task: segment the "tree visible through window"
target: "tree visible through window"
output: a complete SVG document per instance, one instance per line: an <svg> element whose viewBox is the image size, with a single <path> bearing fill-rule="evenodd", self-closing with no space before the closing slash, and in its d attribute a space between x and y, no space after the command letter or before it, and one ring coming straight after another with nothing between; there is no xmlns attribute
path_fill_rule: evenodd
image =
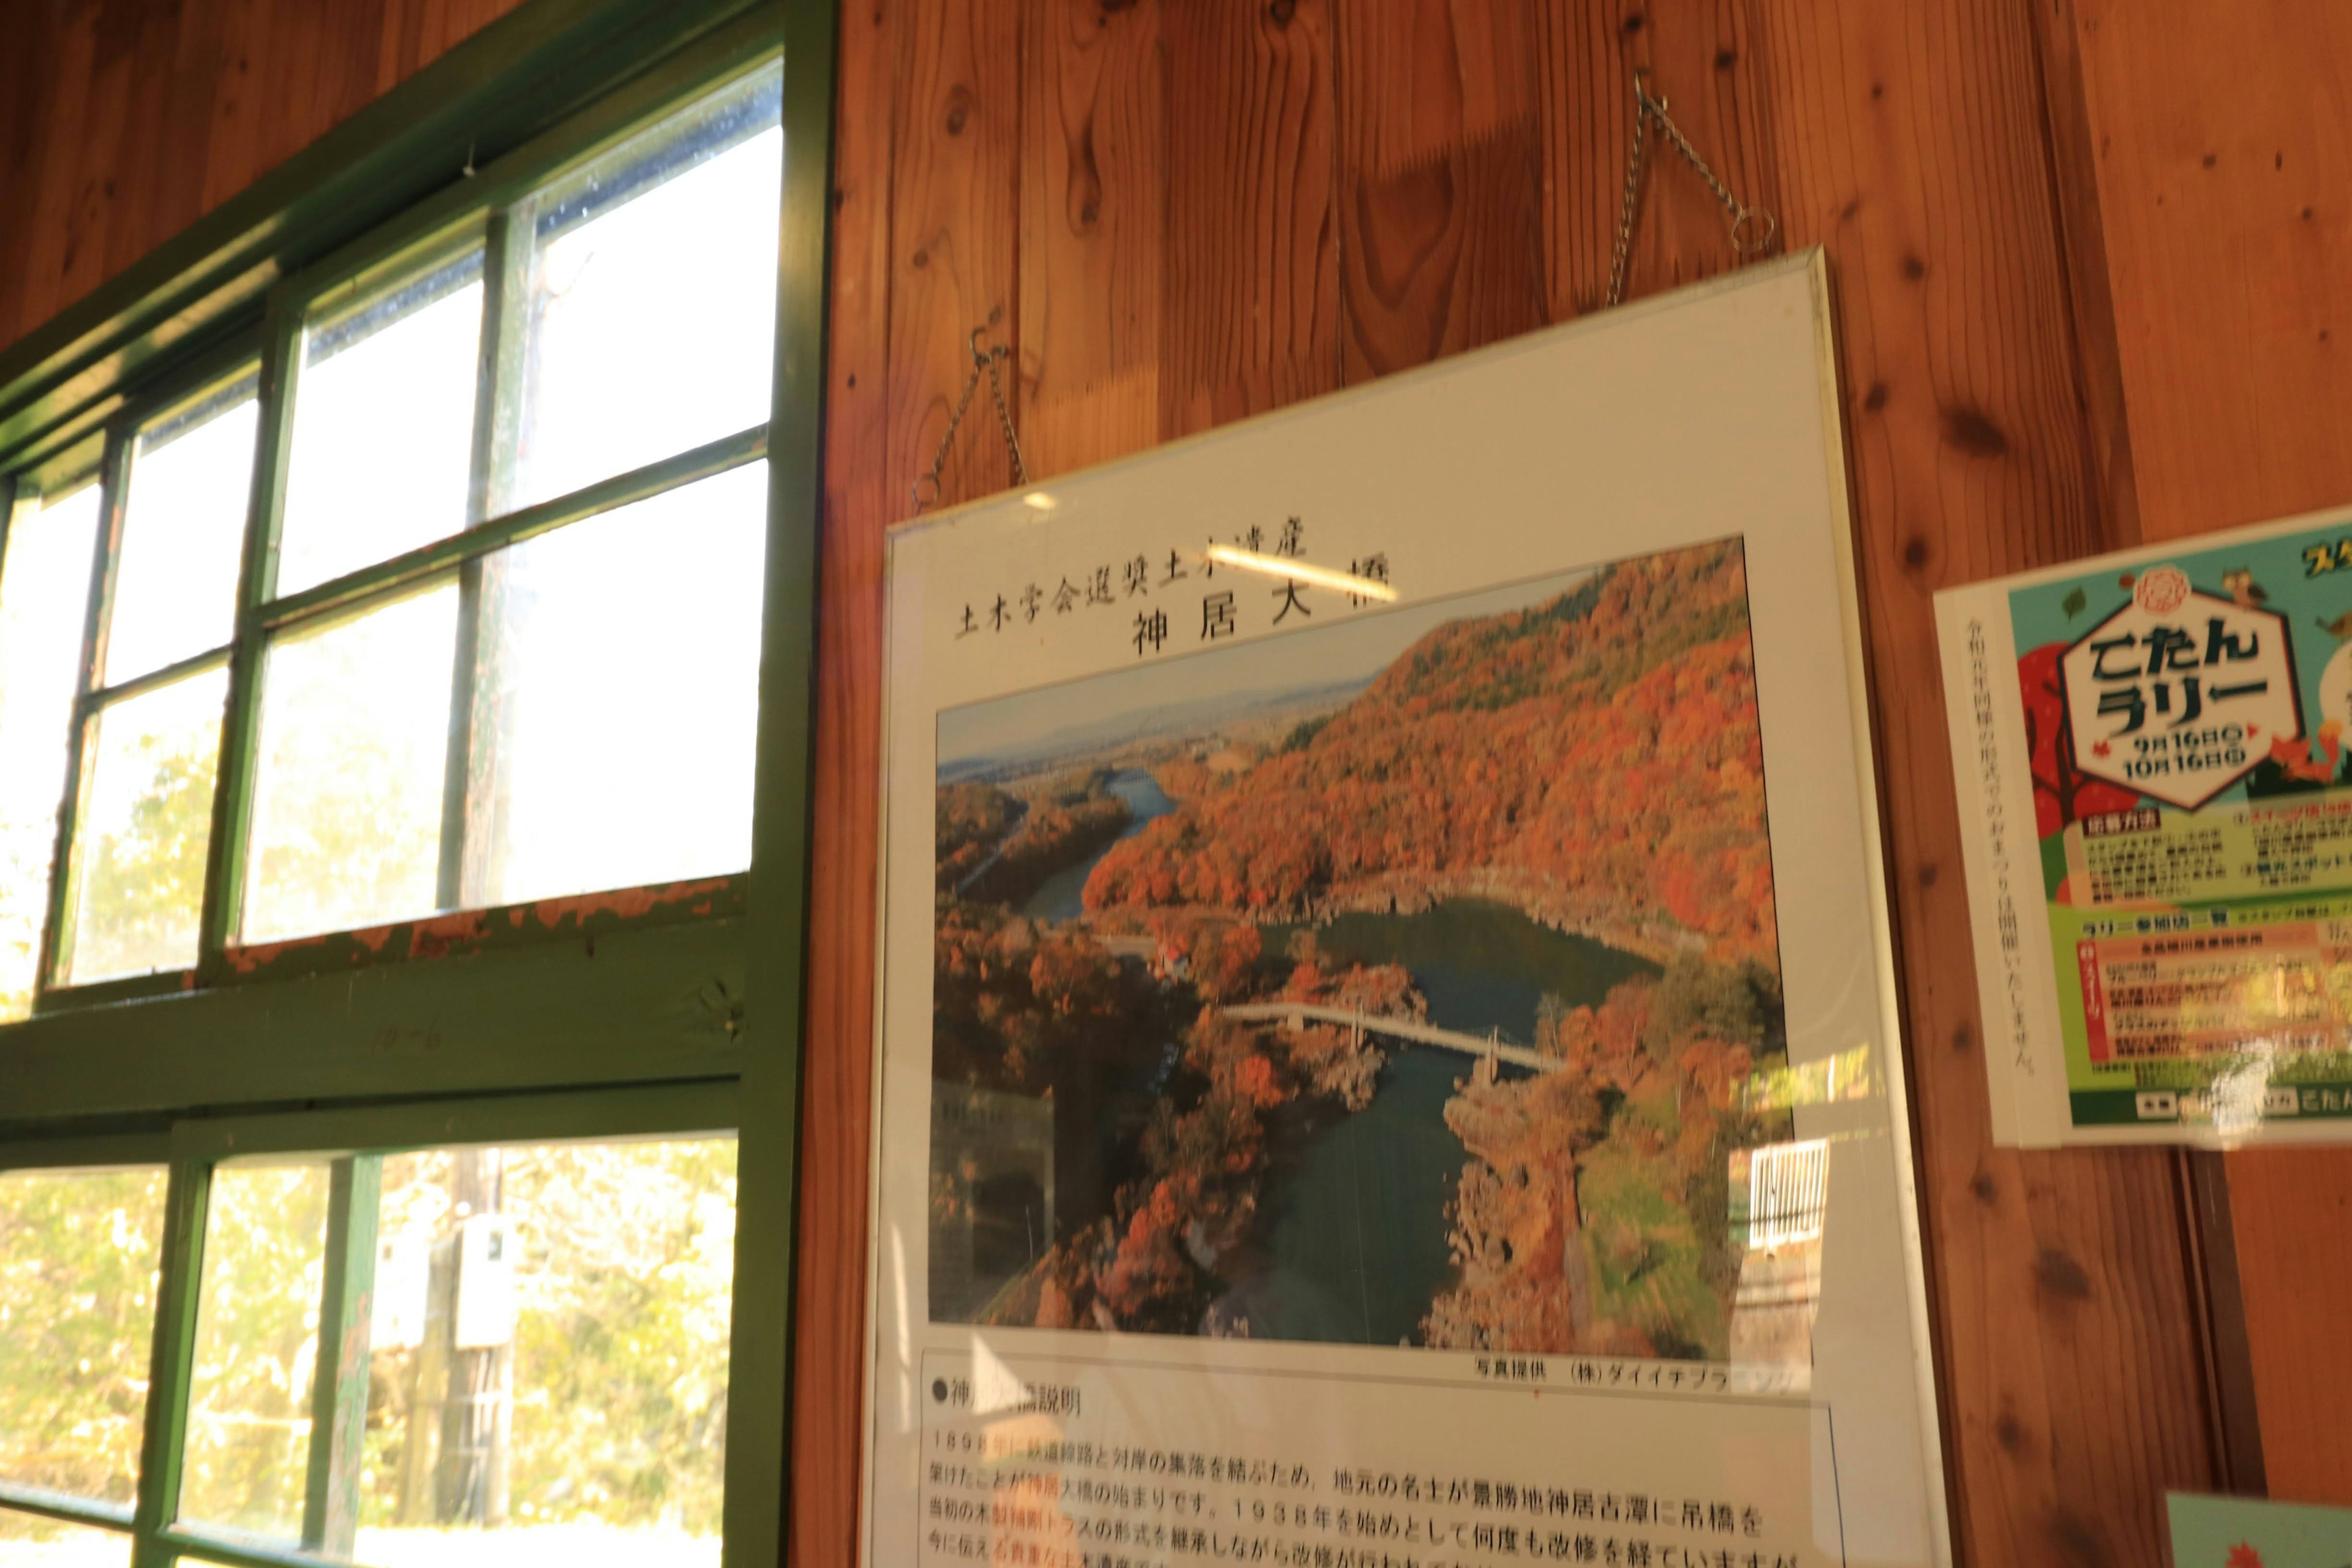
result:
<svg viewBox="0 0 2352 1568"><path fill-rule="evenodd" d="M317 1521L312 1551L383 1568L501 1563L520 1545L550 1550L550 1561L643 1564L715 1564L721 1517L736 1167L732 1140L457 1148L362 1157L352 1229L364 1244L368 1310L342 1332L342 1372L364 1382L361 1442L339 1452L350 1504ZM333 1166L323 1161L222 1166L214 1180L181 1518L291 1542L305 1534L306 1458L312 1439Z"/></svg>

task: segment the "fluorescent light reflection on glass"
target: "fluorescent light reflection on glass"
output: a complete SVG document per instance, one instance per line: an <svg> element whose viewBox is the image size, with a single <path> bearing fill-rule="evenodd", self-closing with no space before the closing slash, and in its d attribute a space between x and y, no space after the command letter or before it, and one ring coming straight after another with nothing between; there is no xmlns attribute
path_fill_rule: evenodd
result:
<svg viewBox="0 0 2352 1568"><path fill-rule="evenodd" d="M1208 561L1287 578L1381 602L1395 602L1399 595L1391 584L1355 574L1319 566L1287 557L1265 554L1223 544L1210 544L1204 552Z"/></svg>

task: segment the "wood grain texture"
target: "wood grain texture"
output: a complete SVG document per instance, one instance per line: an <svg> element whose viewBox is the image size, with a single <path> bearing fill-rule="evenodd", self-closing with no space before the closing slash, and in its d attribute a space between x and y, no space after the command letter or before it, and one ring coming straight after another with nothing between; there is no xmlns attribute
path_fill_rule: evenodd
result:
<svg viewBox="0 0 2352 1568"><path fill-rule="evenodd" d="M2342 338L2352 326L2352 15L2276 0L2217 9L2173 1L2072 0L2069 40L2078 54L2117 335L2116 377L2128 416L2146 535L2168 540L2352 501L2352 452L2341 436L2352 410L2352 363ZM2341 1330L2352 1265L2352 1152L2295 1151L2231 1156L2228 1179L2266 1477L2273 1497L2352 1504L2352 1425L2331 1393L2352 1382L2352 1350Z"/></svg>
<svg viewBox="0 0 2352 1568"><path fill-rule="evenodd" d="M12 342L83 297L521 0L9 0L0 26L0 343Z"/></svg>
<svg viewBox="0 0 2352 1568"><path fill-rule="evenodd" d="M1966 1561L1986 1564L2161 1563L2164 1489L2207 1487L2213 1472L2172 1161L2163 1152L2022 1153L1993 1150L1929 600L1934 587L2084 554L2108 544L2084 426L2029 14L1989 0L1893 7L1858 0L1767 0L1765 48L1775 82L1773 120L1790 244L1825 243L1833 259L1879 754L1907 1025L1957 1542Z"/></svg>
<svg viewBox="0 0 2352 1568"><path fill-rule="evenodd" d="M1329 390L1339 385L1339 239L1331 195L1335 172L1332 26L1329 0L1279 0L1261 6L1190 3L1165 5L1160 19L1169 146L1181 152L1167 166L1160 405L1162 436L1181 436Z"/></svg>
<svg viewBox="0 0 2352 1568"><path fill-rule="evenodd" d="M2352 403L2352 11L2273 0L2214 8L2175 0L2074 0L2087 115L2097 137L2096 174L2143 511L2149 537L2168 539L2352 500L2352 456L2341 437Z"/></svg>
<svg viewBox="0 0 2352 1568"><path fill-rule="evenodd" d="M890 449L888 319L891 307L894 84L905 10L894 4L845 5L838 39L826 423L812 818L810 939L803 1078L787 1556L795 1564L857 1562L867 1267L867 1193L877 918L884 543L886 524L906 513L905 479L880 457Z"/></svg>
<svg viewBox="0 0 2352 1568"><path fill-rule="evenodd" d="M1149 446L1158 437L1166 142L1157 0L1025 0L1022 70L1024 101L1020 205L1020 424L1031 476L1045 479Z"/></svg>
<svg viewBox="0 0 2352 1568"><path fill-rule="evenodd" d="M2125 403L2116 310L2107 257L2106 225L2097 189L2097 140L2085 94L2074 0L2054 0L2032 7L2038 27L2042 94L2051 147L2051 158L2088 440L2101 510L2113 545L2137 543L2142 534L2129 417Z"/></svg>
<svg viewBox="0 0 2352 1568"><path fill-rule="evenodd" d="M1015 271L1021 93L1018 79L1020 9L993 0L903 0L906 13L896 26L892 100L891 231L887 469L904 486L929 468L971 370L971 333L983 328L983 345L1017 344ZM985 382L976 393L942 478L942 506L1002 489L1011 482L1010 462ZM849 106L843 112L873 112L873 105Z"/></svg>
<svg viewBox="0 0 2352 1568"><path fill-rule="evenodd" d="M1670 113L1736 198L1753 208L1779 216L1778 179L1768 131L1771 104L1761 66L1759 7L1756 0L1646 6L1634 0L1570 0L1536 7L1547 292L1550 316L1559 321L1600 308L1603 300L1622 201L1633 114L1633 77L1640 69L1651 92L1666 96ZM1652 126L1648 134L1634 238L1629 251L1625 296L1628 300L1715 275L1737 264L1727 213L1706 184Z"/></svg>
<svg viewBox="0 0 2352 1568"><path fill-rule="evenodd" d="M2229 1157L2230 1195L2269 1496L2285 1500L2352 1506L2352 1423L2345 1415L2343 1394L2352 1362L2345 1345L2346 1304L2352 1301L2352 1178L2344 1150L2255 1151Z"/></svg>
<svg viewBox="0 0 2352 1568"><path fill-rule="evenodd" d="M2120 1563L2159 1561L2163 1488L2208 1485L2213 1468L2179 1188L2165 1154L2015 1155L1992 1151L1927 597L1932 587L2108 547L2130 464L2115 395L2103 426L2086 365L2113 328L2075 319L2081 283L2096 280L2096 214L2061 216L2091 184L2053 173L2066 104L2046 93L2036 15L1996 0L1891 8L1859 0L1740 0L1645 8L1581 0L1305 0L1246 11L1161 0L1140 13L1035 0L1022 14L1017 334L1025 433L1046 472L1137 446L1148 407L1171 436L1456 351L1592 307L1604 282L1622 173L1632 67L1640 64L1735 192L1781 216L1790 244L1827 244L1838 278L1873 657L1912 1037L1937 1342L1961 1550L1978 1563ZM1686 167L1663 159L1652 169L1629 293L1650 292L1733 264L1721 209ZM868 302L836 305L836 368L856 358L846 335L886 331L893 345L980 320L959 295L952 324L898 289L878 328ZM855 1468L803 1447L801 1505L845 1522L803 1542L803 1562L834 1561L857 1500L820 1494ZM835 439L835 462L887 465L892 501L919 453L897 430L879 447ZM845 1333L829 1349L831 1386L855 1387L863 1339ZM938 176L899 155L894 175L928 214ZM869 963L870 911L822 924ZM816 1124L805 1157L862 1132L863 1118ZM1140 159L1156 89L1161 168ZM1139 317L1158 300L1157 387L1143 381L1155 347ZM880 111L844 91L843 123ZM875 614L866 595L826 610ZM958 460L992 461L982 437ZM869 1050L863 1017L840 1025Z"/></svg>
<svg viewBox="0 0 2352 1568"><path fill-rule="evenodd" d="M1529 0L1371 0L1335 11L1342 378L1349 384L1507 337L1543 322L1547 311L1537 215L1540 172L1535 117L1536 85Z"/></svg>

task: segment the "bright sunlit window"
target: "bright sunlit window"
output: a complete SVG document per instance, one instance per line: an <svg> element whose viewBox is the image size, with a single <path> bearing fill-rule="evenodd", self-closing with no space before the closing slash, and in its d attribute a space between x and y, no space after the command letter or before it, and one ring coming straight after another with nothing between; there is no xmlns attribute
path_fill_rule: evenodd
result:
<svg viewBox="0 0 2352 1568"><path fill-rule="evenodd" d="M380 1568L494 1567L518 1559L642 1568L716 1568L719 1541L736 1189L732 1139L433 1149L429 1151L223 1163L213 1177L178 1513L181 1520ZM339 1307L337 1363L320 1364L323 1314ZM322 1429L319 1416L341 1406L349 1416ZM324 1507L312 1479L329 1474Z"/></svg>
<svg viewBox="0 0 2352 1568"><path fill-rule="evenodd" d="M429 913L730 872L747 865L766 476L753 442L671 473L680 457L760 430L771 399L781 75L770 70L671 117L508 209L509 296L486 311L482 249L433 250L356 298L324 301L306 328L272 616L288 607L267 652L239 941L265 942ZM493 531L520 514L555 525L442 567L404 572L396 558L468 530Z"/></svg>
<svg viewBox="0 0 2352 1568"><path fill-rule="evenodd" d="M242 542L249 501L257 414L257 376L248 367L142 425L131 440L117 535L109 552L79 755L78 805L68 868L68 900L55 962L58 981L76 984L191 965L195 962Z"/></svg>
<svg viewBox="0 0 2352 1568"><path fill-rule="evenodd" d="M24 1016L39 992L195 967L207 952L474 908L729 874L748 865L782 163L781 68L771 65L688 104L492 206L297 298L278 383L268 392L252 358L143 407L74 483L21 488L0 569L0 1018Z"/></svg>
<svg viewBox="0 0 2352 1568"><path fill-rule="evenodd" d="M782 274L783 48L799 16L747 2L636 8L625 37L573 26L566 0L519 0L501 26L456 43L370 111L382 134L323 141L221 208L219 246L157 284L134 267L140 301L72 341L70 375L0 376L0 1568L714 1568L773 1555L787 1392L772 1373L734 1384L739 1136L748 1217L789 1210L793 1114L740 1091L751 1051L740 977L787 950L747 919L761 679L803 659L814 590L804 569L777 574L790 613L763 639L780 299L805 310L816 279ZM746 1344L761 1346L791 1301L785 1273L755 1261L740 1279ZM823 211L822 68L792 164L794 210ZM803 413L781 426L804 472L817 424Z"/></svg>
<svg viewBox="0 0 2352 1568"><path fill-rule="evenodd" d="M48 901L59 800L64 780L101 494L99 485L84 480L49 496L27 495L14 508L0 563L0 1020L23 1016L30 1009Z"/></svg>
<svg viewBox="0 0 2352 1568"><path fill-rule="evenodd" d="M163 1169L0 1171L0 1481L103 1503L128 1504L133 1498L148 1393L147 1366L153 1326L166 1180ZM33 1544L52 1534L51 1526L20 1519L12 1539L7 1515L0 1513L0 1564L35 1559Z"/></svg>

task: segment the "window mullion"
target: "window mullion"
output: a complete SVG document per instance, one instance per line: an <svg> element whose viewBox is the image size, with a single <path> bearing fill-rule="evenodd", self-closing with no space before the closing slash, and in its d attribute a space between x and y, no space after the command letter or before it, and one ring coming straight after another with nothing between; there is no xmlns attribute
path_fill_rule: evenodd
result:
<svg viewBox="0 0 2352 1568"><path fill-rule="evenodd" d="M493 710L497 698L495 676L482 667L486 637L494 639L501 563L490 556L474 556L463 563L446 746L437 902L445 910L485 902L496 727ZM467 518L468 531L506 510L520 419L531 215L528 203L492 213L485 237L483 309Z"/></svg>
<svg viewBox="0 0 2352 1568"><path fill-rule="evenodd" d="M175 1160L172 1164L160 1266L153 1347L134 1518L134 1544L131 1568L169 1568L177 1553L160 1538L176 1512L183 1468L205 1236L213 1165L206 1160Z"/></svg>
<svg viewBox="0 0 2352 1568"><path fill-rule="evenodd" d="M77 701L77 710L82 717L92 717L119 704L167 688L221 665L232 650L215 646L102 689L89 693Z"/></svg>
<svg viewBox="0 0 2352 1568"><path fill-rule="evenodd" d="M524 542L766 458L770 433L763 423L546 500L509 511L455 534L273 601L261 612L265 628L272 632L361 605Z"/></svg>
<svg viewBox="0 0 2352 1568"><path fill-rule="evenodd" d="M239 575L235 637L229 653L228 689L214 798L205 889L198 931L197 969L201 979L215 978L222 965L221 955L240 927L257 751L261 680L268 637L258 610L275 590L277 549L301 354L301 321L284 289L272 297L265 331L259 387L260 418Z"/></svg>
<svg viewBox="0 0 2352 1568"><path fill-rule="evenodd" d="M369 1387L369 1332L382 1184L382 1155L362 1153L343 1156L332 1162L313 1388L302 1540L303 1551L346 1560L353 1555L361 1497L362 1448Z"/></svg>
<svg viewBox="0 0 2352 1568"><path fill-rule="evenodd" d="M107 618L120 552L120 543L127 494L133 426L125 419L110 426L102 463L101 511L88 601L73 720L67 739L67 756L37 979L37 994L53 987L70 966L73 942L70 917L77 878L76 824L89 782L89 735L99 716L87 700L99 689L105 651Z"/></svg>

